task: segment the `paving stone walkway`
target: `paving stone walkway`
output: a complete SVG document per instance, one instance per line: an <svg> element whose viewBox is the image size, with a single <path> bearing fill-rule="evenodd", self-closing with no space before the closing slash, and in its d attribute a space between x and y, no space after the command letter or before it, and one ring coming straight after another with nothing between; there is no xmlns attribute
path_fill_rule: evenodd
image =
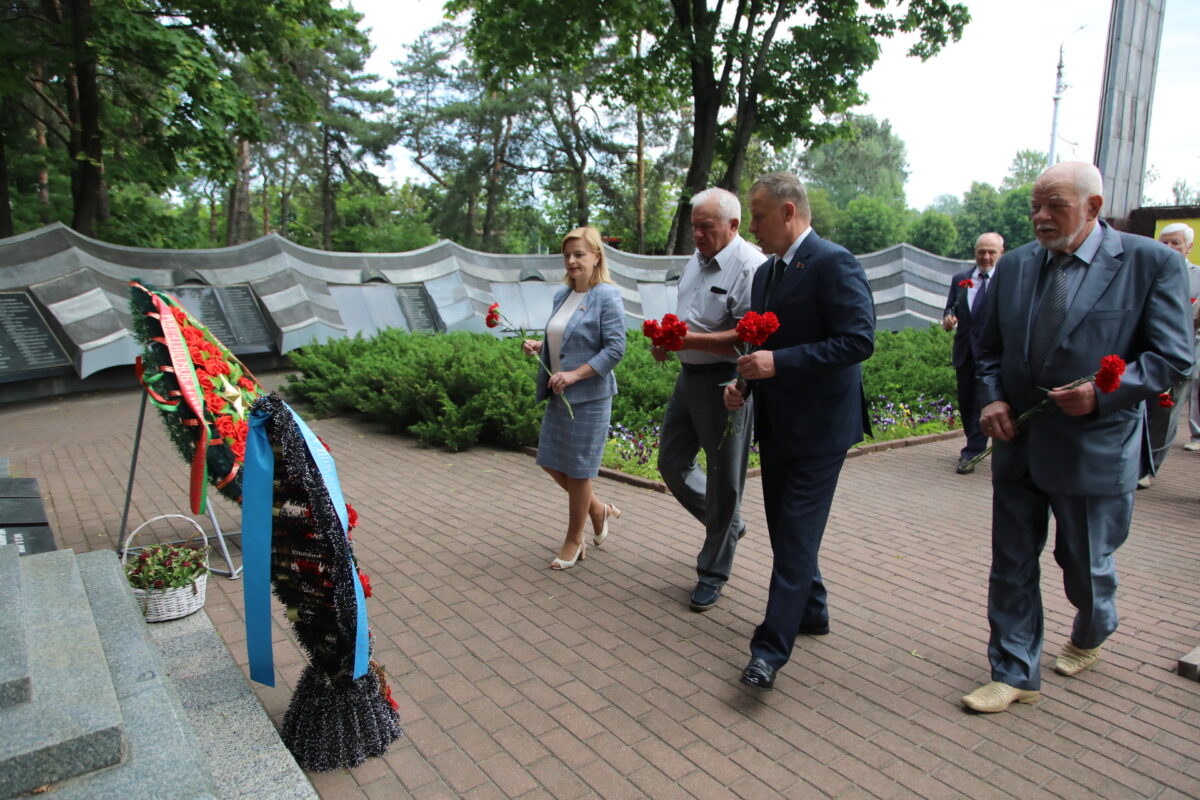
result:
<svg viewBox="0 0 1200 800"><path fill-rule="evenodd" d="M843 798L1194 798L1200 796L1200 684L1174 674L1177 659L1200 643L1200 455L1175 449L1151 490L1138 492L1131 539L1119 553L1121 624L1094 670L1070 680L1048 668L1072 619L1050 545L1042 559L1047 641L1043 701L987 717L963 712L958 698L987 679L985 598L989 556L989 466L968 477L954 474L958 440L863 455L847 460L822 550L822 569L830 591L833 634L800 640L773 693L757 695L735 683L765 604L770 557L758 479L749 480L744 511L749 526L724 598L706 615L686 609L702 530L669 495L610 480L598 480L599 496L625 510L603 550L591 549L582 565L563 573L547 570L565 528L566 498L527 455L481 448L458 454L426 449L358 418L311 421L332 449L347 496L362 516L355 547L375 589L369 608L378 658L389 670L407 734L384 756L352 770L309 775L323 798ZM0 457L8 457L13 475L39 478L59 546L84 551L115 546L139 400L132 390L0 407ZM152 412L147 417L130 520L186 509L186 470ZM212 578L206 608L236 660L245 668L241 582ZM254 688L278 725L303 661L276 608L277 688ZM217 498L221 524L237 529L237 509Z"/></svg>

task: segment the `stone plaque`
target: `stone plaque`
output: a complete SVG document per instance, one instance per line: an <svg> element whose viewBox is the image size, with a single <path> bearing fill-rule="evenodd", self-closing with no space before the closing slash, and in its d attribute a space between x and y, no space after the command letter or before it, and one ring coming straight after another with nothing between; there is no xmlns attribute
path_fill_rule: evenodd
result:
<svg viewBox="0 0 1200 800"><path fill-rule="evenodd" d="M401 309L405 316L411 331L438 331L444 328L438 314L426 289L421 284L396 286L396 291Z"/></svg>
<svg viewBox="0 0 1200 800"><path fill-rule="evenodd" d="M176 286L172 291L187 310L208 328L210 332L235 353L248 350L256 351L270 348L271 337L261 311L250 287L242 285L230 286Z"/></svg>
<svg viewBox="0 0 1200 800"><path fill-rule="evenodd" d="M67 366L71 363L30 297L24 292L0 293L0 380L9 379L14 380L39 370Z"/></svg>
<svg viewBox="0 0 1200 800"><path fill-rule="evenodd" d="M260 308L251 288L243 285L217 287L217 295L233 329L238 343L246 345L269 345L273 340Z"/></svg>
<svg viewBox="0 0 1200 800"><path fill-rule="evenodd" d="M235 343L234 333L225 316L213 287L203 286L183 286L174 288L172 292L191 315L204 324L213 335L228 347L232 347Z"/></svg>
<svg viewBox="0 0 1200 800"><path fill-rule="evenodd" d="M0 545L17 546L19 556L52 551L56 549L51 529L47 526L21 526L19 527L0 527Z"/></svg>

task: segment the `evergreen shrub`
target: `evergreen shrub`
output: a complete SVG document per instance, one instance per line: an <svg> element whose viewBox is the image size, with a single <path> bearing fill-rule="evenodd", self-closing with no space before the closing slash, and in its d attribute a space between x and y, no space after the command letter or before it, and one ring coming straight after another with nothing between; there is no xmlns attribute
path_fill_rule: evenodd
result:
<svg viewBox="0 0 1200 800"><path fill-rule="evenodd" d="M544 405L533 401L538 363L522 353L519 340L466 332L433 335L388 329L369 341L359 338L336 340L291 352L288 357L300 374L290 376L286 394L321 416L352 412L364 413L395 430L413 435L423 444L459 451L481 442L508 448L536 445ZM932 325L928 330L910 329L895 333L878 331L874 356L864 364L864 380L869 403L903 410L877 419L917 417L939 416L919 409L942 407L954 394L954 370L949 365L953 334ZM612 423L626 431L652 429L660 424L680 368L676 359L656 363L641 332L630 330L627 336L626 355L615 371L620 392L613 400Z"/></svg>

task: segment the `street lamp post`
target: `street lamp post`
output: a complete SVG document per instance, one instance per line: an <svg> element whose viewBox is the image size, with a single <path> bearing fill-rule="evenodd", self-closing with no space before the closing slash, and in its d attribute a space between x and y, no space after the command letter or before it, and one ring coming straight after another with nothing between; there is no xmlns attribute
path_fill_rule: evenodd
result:
<svg viewBox="0 0 1200 800"><path fill-rule="evenodd" d="M1058 136L1058 120L1059 104L1064 92L1068 87L1064 80L1064 48L1066 40L1087 26L1081 25L1060 42L1055 89L1053 97L1053 110L1050 142L1047 165L1051 166L1055 164Z"/></svg>

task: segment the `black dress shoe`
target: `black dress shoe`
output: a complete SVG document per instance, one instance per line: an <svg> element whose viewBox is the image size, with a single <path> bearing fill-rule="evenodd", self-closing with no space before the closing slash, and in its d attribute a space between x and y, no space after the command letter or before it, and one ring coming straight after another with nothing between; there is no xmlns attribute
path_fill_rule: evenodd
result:
<svg viewBox="0 0 1200 800"><path fill-rule="evenodd" d="M830 628L828 623L821 625L801 626L798 632L798 635L810 636L823 636L830 633Z"/></svg>
<svg viewBox="0 0 1200 800"><path fill-rule="evenodd" d="M959 460L956 470L957 474L972 474L975 470L975 465L971 464L969 459L964 458Z"/></svg>
<svg viewBox="0 0 1200 800"><path fill-rule="evenodd" d="M690 597L689 606L693 611L700 612L706 611L714 606L717 602L720 596L720 589L703 583L698 583Z"/></svg>
<svg viewBox="0 0 1200 800"><path fill-rule="evenodd" d="M743 684L763 690L772 690L775 677L776 670L760 657L752 657L743 672L741 678Z"/></svg>

